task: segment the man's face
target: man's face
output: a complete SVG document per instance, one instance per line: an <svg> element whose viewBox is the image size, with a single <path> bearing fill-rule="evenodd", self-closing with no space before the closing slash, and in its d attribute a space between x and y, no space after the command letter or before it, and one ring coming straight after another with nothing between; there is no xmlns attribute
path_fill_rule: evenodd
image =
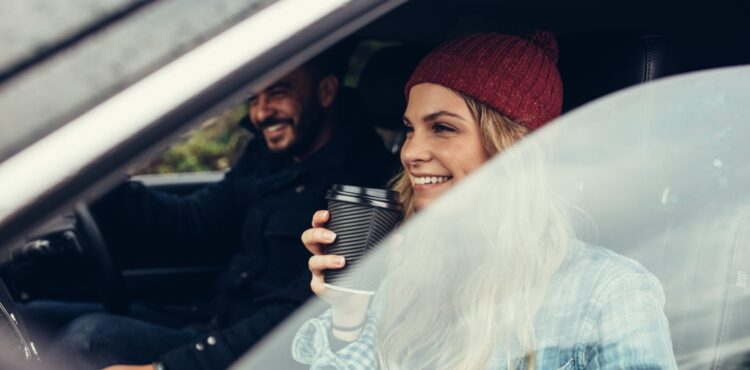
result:
<svg viewBox="0 0 750 370"><path fill-rule="evenodd" d="M250 120L262 134L269 149L275 153L289 152L293 154L298 151L306 150L315 136L321 123L321 108L316 98L314 83L308 73L301 68L294 71L252 96L248 100L248 112Z"/></svg>

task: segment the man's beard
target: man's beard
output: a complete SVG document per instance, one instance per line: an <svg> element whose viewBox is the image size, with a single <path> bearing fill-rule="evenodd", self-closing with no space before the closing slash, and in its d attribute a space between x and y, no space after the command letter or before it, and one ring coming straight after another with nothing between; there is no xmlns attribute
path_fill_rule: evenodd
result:
<svg viewBox="0 0 750 370"><path fill-rule="evenodd" d="M264 129L273 126L277 124L287 124L293 127L294 123L292 118L280 118L270 117L256 124L258 130L262 133Z"/></svg>
<svg viewBox="0 0 750 370"><path fill-rule="evenodd" d="M323 114L323 110L319 107L315 107L307 110L301 117L299 122L295 124L293 118L283 118L271 117L256 124L261 136L264 129L279 124L284 124L289 125L294 134L292 141L286 148L274 151L274 154L283 155L289 155L296 156L307 151L313 145L322 126Z"/></svg>
<svg viewBox="0 0 750 370"><path fill-rule="evenodd" d="M320 136L323 123L323 110L318 106L307 111L301 118L298 124L293 128L295 131L295 138L285 151L294 156L299 156L307 153L314 144L319 134Z"/></svg>

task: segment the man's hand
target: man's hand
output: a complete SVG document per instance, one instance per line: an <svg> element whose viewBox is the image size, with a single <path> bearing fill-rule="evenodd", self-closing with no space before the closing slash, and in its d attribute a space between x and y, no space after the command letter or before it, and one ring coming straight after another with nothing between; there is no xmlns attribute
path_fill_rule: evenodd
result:
<svg viewBox="0 0 750 370"><path fill-rule="evenodd" d="M114 365L107 367L101 370L155 370L155 368L152 364L149 364L145 365Z"/></svg>

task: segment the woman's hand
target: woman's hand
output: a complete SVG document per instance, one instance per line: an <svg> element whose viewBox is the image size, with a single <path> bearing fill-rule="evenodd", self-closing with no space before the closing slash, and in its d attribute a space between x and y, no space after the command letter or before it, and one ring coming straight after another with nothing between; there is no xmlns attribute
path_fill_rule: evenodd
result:
<svg viewBox="0 0 750 370"><path fill-rule="evenodd" d="M312 228L305 231L302 236L302 240L305 246L313 255L309 260L309 268L312 274L311 289L316 295L330 304L332 308L334 325L346 327L355 326L364 320L371 296L337 291L326 288L324 284L324 269L339 269L344 267L346 262L343 256L331 255L324 255L323 250L324 246L335 241L336 235L331 231L324 228L330 217L329 211L323 210L317 212L313 215Z"/></svg>
<svg viewBox="0 0 750 370"><path fill-rule="evenodd" d="M339 269L344 267L346 259L342 256L332 255L325 255L323 251L324 246L334 242L336 237L335 233L323 227L328 221L330 217L329 211L322 210L317 212L313 215L312 224L312 228L305 231L302 235L302 241L305 246L313 255L309 260L309 268L312 274L311 287L312 291L318 296L325 299L328 291L324 284L324 275L323 271L327 269Z"/></svg>

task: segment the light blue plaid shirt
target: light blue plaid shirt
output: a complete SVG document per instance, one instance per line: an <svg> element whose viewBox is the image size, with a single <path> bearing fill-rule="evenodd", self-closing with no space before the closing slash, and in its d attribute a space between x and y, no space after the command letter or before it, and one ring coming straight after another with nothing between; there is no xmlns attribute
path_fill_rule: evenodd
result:
<svg viewBox="0 0 750 370"><path fill-rule="evenodd" d="M667 320L663 312L664 294L659 281L637 262L600 247L591 246L575 241L550 284L545 302L535 317L536 369L676 369ZM371 313L359 339L336 352L331 351L328 339L331 321L330 310L319 317L306 322L295 335L292 352L295 359L316 369L334 369L361 370L378 368L376 349L376 316ZM498 349L489 369L505 369L507 365L506 351Z"/></svg>

